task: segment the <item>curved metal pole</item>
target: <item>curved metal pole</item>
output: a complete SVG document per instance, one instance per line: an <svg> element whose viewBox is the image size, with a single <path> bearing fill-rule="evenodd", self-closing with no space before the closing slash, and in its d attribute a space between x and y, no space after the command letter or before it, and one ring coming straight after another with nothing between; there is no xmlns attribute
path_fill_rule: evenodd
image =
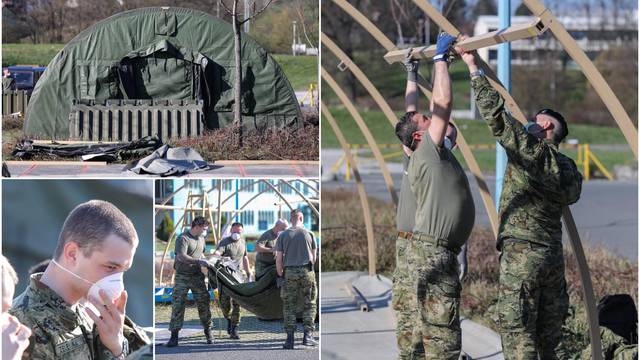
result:
<svg viewBox="0 0 640 360"><path fill-rule="evenodd" d="M385 161L376 142L366 124L353 104L337 83L325 69L321 66L321 73L322 77L332 89L350 113L362 132L378 163L382 172L388 190L392 198L394 205L397 206L398 200L391 176L389 172Z"/></svg>
<svg viewBox="0 0 640 360"><path fill-rule="evenodd" d="M613 91L604 78L581 48L553 14L539 0L524 0L523 2L529 9L534 14L543 20L555 37L562 45L564 49L569 55L580 67L582 72L596 91L615 120L626 139L636 159L638 159L638 132L627 113Z"/></svg>
<svg viewBox="0 0 640 360"><path fill-rule="evenodd" d="M317 194L319 194L319 190L317 189L309 183L301 179L296 179L295 181L299 182L305 185L310 189Z"/></svg>
<svg viewBox="0 0 640 360"><path fill-rule="evenodd" d="M377 89L355 63L340 49L338 45L333 42L331 38L322 33L321 34L321 42L322 46L326 46L352 73L365 88L386 116L392 126L395 126L398 120L395 114Z"/></svg>
<svg viewBox="0 0 640 360"><path fill-rule="evenodd" d="M278 180L282 183L286 184L304 200L318 217L320 217L320 215L318 211L306 196L305 196L289 182L284 180Z"/></svg>
<svg viewBox="0 0 640 360"><path fill-rule="evenodd" d="M457 142L461 152L467 164L477 183L483 203L487 211L492 231L497 238L498 226L499 221L494 201L477 162L463 135L459 129ZM359 68L328 36L321 33L322 45L327 47L345 64L368 91L386 115L392 126L395 126L398 120L388 104L373 85ZM431 100L432 95L429 84L423 79L421 80L426 84L422 84L421 89L426 96ZM370 22L367 26L375 28Z"/></svg>
<svg viewBox="0 0 640 360"><path fill-rule="evenodd" d="M237 218L237 215L250 203L259 196L270 190L266 189L261 191L257 194L252 197L244 204L237 210L236 210L230 220L227 220L228 223L230 223ZM291 210L293 209L286 200L284 200L283 196L279 192L275 193L281 198L290 209ZM268 183L270 184L272 189L274 188L272 184ZM265 180L260 180L263 181Z"/></svg>
<svg viewBox="0 0 640 360"><path fill-rule="evenodd" d="M598 315L596 309L596 302L588 266L579 235L572 215L569 208L565 207L563 210L563 219L565 223L571 244L578 263L579 272L583 287L584 299L589 325L589 328L593 358L597 360L601 359L602 350L599 329ZM515 118L524 124L527 120L511 95L496 77L494 72L483 60L476 56L477 63L483 68L494 88L504 97L507 104L511 103L510 109L512 114L515 114ZM460 34L454 26L425 0L413 0L435 23L446 31L453 35ZM531 4L531 0L525 0L525 5L529 6L527 3Z"/></svg>
<svg viewBox="0 0 640 360"><path fill-rule="evenodd" d="M186 187L186 183L185 183L173 192L160 204L158 205L166 205L171 199L177 195L179 191ZM159 213L159 211L156 211L155 213L156 217Z"/></svg>
<svg viewBox="0 0 640 360"><path fill-rule="evenodd" d="M182 217L180 218L167 242L167 244L163 253L161 260L159 276L159 280L160 284L162 281L162 277L164 268L164 264L165 260L171 241L176 234L180 224L184 226L184 221L186 218L187 211L184 211ZM189 195L187 202L190 202L191 200L190 196ZM190 191L189 194L191 193Z"/></svg>
<svg viewBox="0 0 640 360"><path fill-rule="evenodd" d="M270 187L283 201L289 208L290 210L294 210L293 209L292 205L288 202L282 194L274 185L269 182L265 180L261 180Z"/></svg>
<svg viewBox="0 0 640 360"><path fill-rule="evenodd" d="M356 164L350 150L349 145L332 115L324 103L321 102L321 111L332 128L347 158L347 160L351 165L361 203L367 236L368 250L368 267L369 275L375 275L376 271L376 246L374 237L372 220L367 195Z"/></svg>

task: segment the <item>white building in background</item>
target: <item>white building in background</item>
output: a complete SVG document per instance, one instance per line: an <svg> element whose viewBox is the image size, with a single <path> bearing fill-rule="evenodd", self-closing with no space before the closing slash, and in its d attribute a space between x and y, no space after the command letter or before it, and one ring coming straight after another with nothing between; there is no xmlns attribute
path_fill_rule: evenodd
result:
<svg viewBox="0 0 640 360"><path fill-rule="evenodd" d="M636 9L632 15L624 19L619 19L618 24L614 25L608 17L607 23L602 16L559 16L558 20L593 61L599 52L615 47L624 46L636 46L638 39L637 25L638 21ZM556 41L551 32L547 31L539 37L511 42L512 58L512 65L533 65L538 64L544 53L550 51L564 51L560 43ZM474 34L479 35L500 29L498 16L486 15L478 17L474 30ZM497 60L497 45L477 50L479 55L490 64L495 65ZM536 19L532 16L511 16L511 25L531 23ZM570 57L564 57L568 64L572 65ZM558 64L562 64L563 58L558 56Z"/></svg>
<svg viewBox="0 0 640 360"><path fill-rule="evenodd" d="M290 210L284 201L267 185L263 182L256 182L258 179L222 179L222 201L229 198L222 206L222 216L224 225L229 223L235 211L241 208L252 198L256 196L239 214L233 222L239 222L243 223L245 234L250 237L256 237L272 227L279 216L289 220ZM196 195L212 189L208 194L209 201L212 207L217 208L218 196L218 179L205 179L187 180L176 179L156 181L156 203L159 203L175 190L186 184L187 186L178 193L167 205L182 207L186 205L189 192ZM305 228L314 231L318 231L318 219L303 199L292 189L287 185L281 183L276 179L267 180L276 187L293 207L301 209L304 215ZM319 183L310 181L287 180L308 199L318 199ZM176 226L184 213L184 210L173 210L168 212ZM187 227L191 223L192 215L189 211L187 215ZM162 219L161 215L155 220L158 224ZM201 207L198 202L195 207ZM198 211L197 216L202 213Z"/></svg>

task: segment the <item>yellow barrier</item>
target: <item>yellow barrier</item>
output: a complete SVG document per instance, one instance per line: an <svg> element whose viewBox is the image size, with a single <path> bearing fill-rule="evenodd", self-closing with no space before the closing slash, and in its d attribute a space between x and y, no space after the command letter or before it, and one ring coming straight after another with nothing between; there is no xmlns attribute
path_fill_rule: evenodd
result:
<svg viewBox="0 0 640 360"><path fill-rule="evenodd" d="M308 90L305 94L305 95L300 101L300 106L304 105L305 100L309 99L310 104L311 108L316 106L317 96L318 89L317 84L311 83Z"/></svg>
<svg viewBox="0 0 640 360"><path fill-rule="evenodd" d="M577 154L576 165L582 170L583 176L585 181L589 181L592 176L592 167L592 162L598 170L611 182L613 177L603 164L591 150L589 144L581 144L577 145L571 144L561 144L561 148L568 149L577 149ZM386 159L402 156L403 153L401 144L379 144L380 149L400 149L382 156ZM336 173L344 162L346 166L345 181L350 181L351 166L343 155L331 168L332 173ZM495 144L470 144L469 147L474 150L495 149ZM349 144L350 148L354 150L369 149L368 144ZM358 155L357 151L353 151L354 161L357 161L356 155ZM361 155L361 157L366 157Z"/></svg>

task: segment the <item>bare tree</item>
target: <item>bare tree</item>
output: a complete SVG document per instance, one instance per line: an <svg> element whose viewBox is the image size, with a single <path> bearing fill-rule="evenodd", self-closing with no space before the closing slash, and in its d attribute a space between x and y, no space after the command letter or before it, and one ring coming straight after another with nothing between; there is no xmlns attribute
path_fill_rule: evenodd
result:
<svg viewBox="0 0 640 360"><path fill-rule="evenodd" d="M273 0L267 0L259 10L248 16L244 17L242 12L240 11L239 0L234 0L230 8L223 0L219 2L230 16L231 14L234 36L235 71L234 94L234 123L242 129L241 100L242 67L241 54L241 35L240 26L258 16L271 4ZM251 7L255 7L256 0L251 3ZM240 137L240 144L242 144L242 137Z"/></svg>

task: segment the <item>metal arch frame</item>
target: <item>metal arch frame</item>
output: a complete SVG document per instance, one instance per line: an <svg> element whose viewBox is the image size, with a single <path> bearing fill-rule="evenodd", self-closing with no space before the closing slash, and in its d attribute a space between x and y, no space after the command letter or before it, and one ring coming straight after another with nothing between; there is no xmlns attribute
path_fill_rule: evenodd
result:
<svg viewBox="0 0 640 360"><path fill-rule="evenodd" d="M190 189L187 198L187 203L184 208L184 212L176 224L163 253L160 266L160 275L159 280L161 282L164 268L164 263L171 242L176 235L179 227L181 226L184 228L184 221L188 212L193 211L202 210L203 214L209 210L209 217L211 220L211 207L205 204L205 195L217 188L213 188L204 192L200 200L201 204L201 208L194 208L193 196ZM236 219L239 213L256 198L272 189L280 199L291 209L293 209L290 203L286 200L284 196L274 185L263 179L259 179L237 190L223 201L219 201L220 197L218 197L218 206L216 210L218 215L218 219L220 219L221 213L221 206L233 196L245 188L260 182L266 183L270 188L262 191L255 195L245 202L241 208L235 211L233 216L230 221ZM163 206L183 189L187 186L185 184L175 191L160 204L157 205ZM309 199L298 194L313 209L315 214L319 216L318 212L313 206ZM221 220L218 221L218 226L220 233L217 237L221 237L221 231L222 227ZM222 186L222 182L228 179L219 179L218 188ZM168 209L156 208L156 216L159 212Z"/></svg>
<svg viewBox="0 0 640 360"><path fill-rule="evenodd" d="M464 159L475 179L479 189L482 200L488 215L492 232L497 238L498 232L498 214L491 194L477 162L462 133L461 129L459 129L457 142ZM356 77L368 91L378 105L384 112L392 126L395 126L398 120L388 104L376 88L356 64L325 34L321 33L322 45L326 45ZM427 81L421 78L421 90L430 100L432 96L431 87ZM385 37L386 41L381 42L382 45L390 43L390 40L380 33L379 37ZM376 25L370 24L371 28ZM385 49L389 51L393 49ZM454 124L456 123L451 119Z"/></svg>
<svg viewBox="0 0 640 360"><path fill-rule="evenodd" d="M563 207L563 218L575 256L577 260L581 280L583 287L584 299L588 320L592 351L593 356L595 360L601 360L602 349L599 328L598 315L596 309L595 297L592 284L588 265L574 219L568 207ZM518 105L510 94L496 77L494 72L483 60L476 56L477 63L484 71L492 85L503 97L510 110L521 123L526 123L527 121ZM413 0L436 24L452 35L458 35L460 32L426 0ZM524 0L526 5L531 2L536 0ZM552 33L554 29L550 26Z"/></svg>
<svg viewBox="0 0 640 360"><path fill-rule="evenodd" d="M352 154L348 143L343 134L329 110L321 100L321 111L333 130L346 156L348 161L352 164L351 168L355 179L361 204L367 237L368 249L368 272L370 276L375 275L376 271L375 241L373 231L372 217L371 216L367 195L355 161Z"/></svg>
<svg viewBox="0 0 640 360"><path fill-rule="evenodd" d="M592 352L595 359L601 359L601 343L593 290L588 268L575 223L568 207L563 209L563 217L575 255L578 260L579 269L585 297L585 303L589 322ZM521 122L526 122L526 118L511 95L502 85L491 68L477 55L476 60L478 64L484 71L490 83L504 98L506 106L514 117ZM394 49L395 45L363 15L355 8L344 0L332 0L366 29L371 35L387 49ZM448 33L456 36L460 33L447 19L424 0L413 0L429 17ZM427 90L421 86L422 91Z"/></svg>
<svg viewBox="0 0 640 360"><path fill-rule="evenodd" d="M561 44L570 57L580 66L583 74L594 88L615 120L632 150L636 159L638 159L638 132L624 108L604 78L584 52L579 47L576 42L549 9L545 8L543 4L537 0L523 0L524 5L534 14L541 18L555 37Z"/></svg>
<svg viewBox="0 0 640 360"><path fill-rule="evenodd" d="M287 185L288 186L308 203L310 207L316 215L316 216L320 217L319 211L314 207L316 206L311 205L311 201L304 195L303 195L301 191L295 188L290 182L291 181L287 181L280 179L279 178L279 182L282 184L283 183Z"/></svg>
<svg viewBox="0 0 640 360"><path fill-rule="evenodd" d="M398 198L393 183L393 181L389 172L385 161L376 142L361 116L351 101L330 74L321 66L321 73L322 79L324 79L348 110L364 135L380 167L388 190L391 195L394 205L397 206L398 202Z"/></svg>

